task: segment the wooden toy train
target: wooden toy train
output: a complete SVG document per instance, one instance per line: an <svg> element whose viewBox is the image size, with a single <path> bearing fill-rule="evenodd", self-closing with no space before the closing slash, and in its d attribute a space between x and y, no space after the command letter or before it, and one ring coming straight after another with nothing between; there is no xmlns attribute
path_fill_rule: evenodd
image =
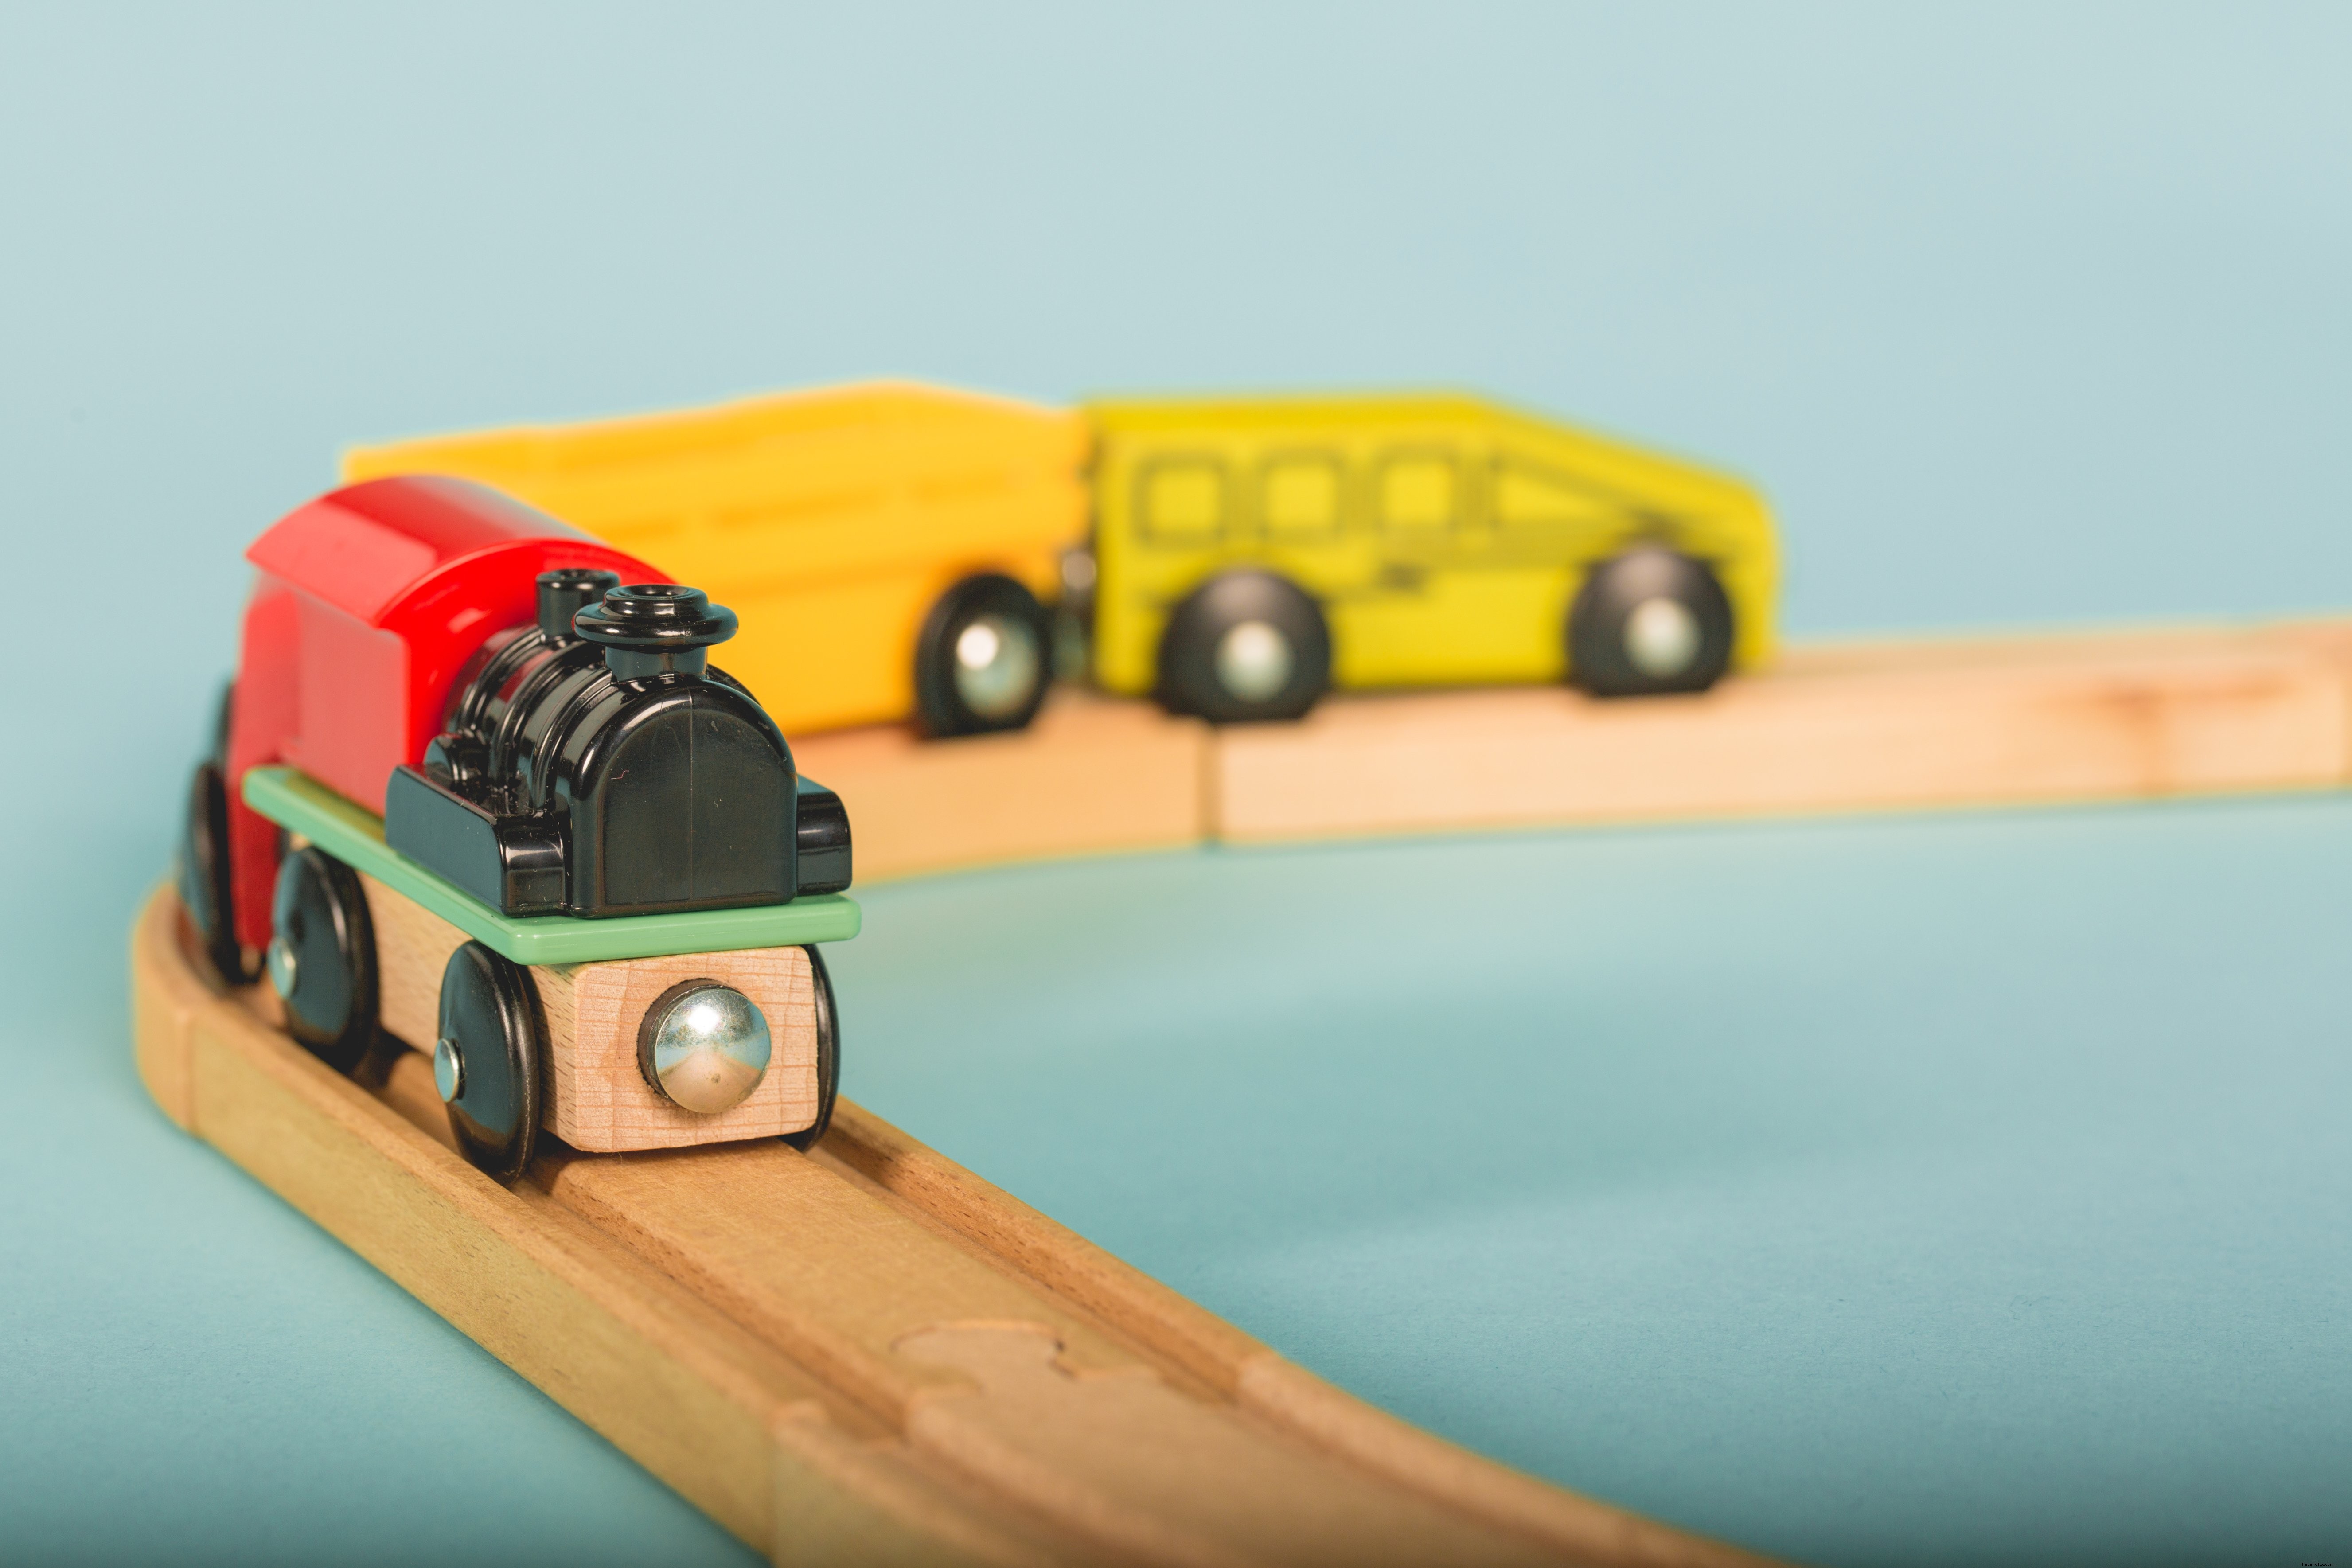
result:
<svg viewBox="0 0 2352 1568"><path fill-rule="evenodd" d="M428 1050L459 1148L492 1178L511 1183L528 1165L541 1130L583 1151L639 1150L775 1135L806 1148L824 1131L838 1077L838 1035L829 979L816 944L855 935L849 820L837 796L797 774L787 741L749 689L708 661L736 628L734 615L631 556L468 480L404 475L348 486L294 510L247 550L259 576L246 613L238 671L188 802L180 890L198 943L226 983L243 985L266 972L293 1037L339 1071L381 1071L400 1048Z"/></svg>

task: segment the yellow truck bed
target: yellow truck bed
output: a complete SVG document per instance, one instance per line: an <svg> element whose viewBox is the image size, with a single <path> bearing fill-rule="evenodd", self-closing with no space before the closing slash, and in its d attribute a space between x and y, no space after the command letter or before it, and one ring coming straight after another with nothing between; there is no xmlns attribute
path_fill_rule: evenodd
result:
<svg viewBox="0 0 2352 1568"><path fill-rule="evenodd" d="M646 560L738 612L742 630L713 660L750 687L787 733L906 719L913 708L913 648L923 617L949 584L977 573L1003 573L1049 602L1056 592L1059 552L1081 542L1087 531L1087 426L1078 413L909 383L877 382L762 396L675 413L408 440L351 449L343 459L347 481L394 473L446 473L484 481Z"/></svg>

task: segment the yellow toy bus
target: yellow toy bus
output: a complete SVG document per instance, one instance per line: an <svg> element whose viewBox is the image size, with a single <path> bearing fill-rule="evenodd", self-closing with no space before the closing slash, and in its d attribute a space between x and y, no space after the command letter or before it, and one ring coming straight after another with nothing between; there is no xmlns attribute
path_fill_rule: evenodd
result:
<svg viewBox="0 0 2352 1568"><path fill-rule="evenodd" d="M1085 408L1095 438L1093 672L1099 685L1221 721L1297 716L1328 689L1570 680L1598 695L1702 690L1731 667L1759 662L1771 648L1777 550L1769 513L1755 492L1728 478L1464 395L1098 400Z"/></svg>
<svg viewBox="0 0 2352 1568"><path fill-rule="evenodd" d="M1106 399L1069 411L910 384L871 383L640 417L409 441L349 452L346 480L404 472L446 472L488 482L704 586L740 611L745 629L726 661L789 732L911 718L935 736L1021 728L1035 714L1055 665L1049 600L1089 628L1091 674L1101 687L1220 722L1298 716L1329 689L1569 680L1599 696L1695 691L1771 648L1778 554L1769 516L1757 493L1727 477L1462 395Z"/></svg>
<svg viewBox="0 0 2352 1568"><path fill-rule="evenodd" d="M346 482L397 473L444 473L484 481L712 592L740 614L742 632L726 649L727 672L748 685L787 734L916 718L934 735L1021 728L1034 715L1053 675L1052 621L1042 601L1058 596L1062 552L1086 533L1085 426L1079 415L1007 399L902 383L881 382L766 396L675 413L425 438L351 449L342 463Z"/></svg>

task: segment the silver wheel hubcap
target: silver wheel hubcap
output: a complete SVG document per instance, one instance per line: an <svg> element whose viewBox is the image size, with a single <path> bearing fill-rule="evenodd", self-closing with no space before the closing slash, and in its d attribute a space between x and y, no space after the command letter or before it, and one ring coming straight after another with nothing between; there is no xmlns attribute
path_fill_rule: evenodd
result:
<svg viewBox="0 0 2352 1568"><path fill-rule="evenodd" d="M299 963L294 952L282 937L273 937L266 951L267 968L273 987L282 999L290 999L296 985L299 973Z"/></svg>
<svg viewBox="0 0 2352 1568"><path fill-rule="evenodd" d="M958 697L971 712L984 719L1003 719L1018 712L1033 692L1040 666L1041 650L1033 629L1024 622L995 615L983 615L964 626L954 644L954 681Z"/></svg>
<svg viewBox="0 0 2352 1568"><path fill-rule="evenodd" d="M465 1079L462 1055L456 1039L444 1036L436 1041L434 1053L434 1074L436 1089L445 1103L456 1100L464 1090Z"/></svg>
<svg viewBox="0 0 2352 1568"><path fill-rule="evenodd" d="M1287 635L1264 620L1248 620L1230 627L1220 639L1215 652L1215 671L1220 685L1229 695L1244 701L1265 701L1287 687L1296 668L1296 655Z"/></svg>
<svg viewBox="0 0 2352 1568"><path fill-rule="evenodd" d="M1643 674L1654 679L1665 679L1685 673L1696 660L1702 636L1696 617L1688 606L1677 599L1657 595L1639 603L1627 618L1624 635L1625 650L1630 662Z"/></svg>
<svg viewBox="0 0 2352 1568"><path fill-rule="evenodd" d="M701 1115L718 1114L744 1101L761 1081L772 1054L769 1027L759 1007L739 991L715 983L688 992L671 1001L654 1027L648 1069L655 1089L683 1109Z"/></svg>

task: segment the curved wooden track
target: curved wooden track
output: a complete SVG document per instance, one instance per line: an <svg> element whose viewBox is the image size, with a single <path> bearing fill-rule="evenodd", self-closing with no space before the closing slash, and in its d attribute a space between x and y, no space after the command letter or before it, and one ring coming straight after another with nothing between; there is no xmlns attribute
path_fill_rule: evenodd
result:
<svg viewBox="0 0 2352 1568"><path fill-rule="evenodd" d="M424 1058L412 1051L376 1092L331 1071L278 1030L264 990L220 994L200 978L175 898L165 889L142 911L132 942L134 1032L140 1072L160 1105L776 1563L1494 1564L1738 1564L1759 1561L1550 1487L1454 1447L1361 1404L846 1100L813 1155L769 1141L639 1155L580 1155L556 1146L512 1192L495 1185L454 1152Z"/></svg>
<svg viewBox="0 0 2352 1568"><path fill-rule="evenodd" d="M777 1563L1728 1564L1759 1561L1514 1473L1372 1410L847 1101L812 1155L767 1142L634 1155L580 1156L557 1143L514 1191L496 1187L454 1153L424 1059L412 1053L373 1091L331 1072L277 1030L266 992L208 989L168 889L151 900L132 937L134 1027L140 1071L159 1104ZM926 746L894 730L813 737L797 746L803 769L843 793L857 824L861 879L992 861L1169 845L1681 816L2131 797L2225 790L2339 787L2352 778L2352 628L2332 624L1808 651L1703 698L1603 705L1550 689L1335 700L1300 725L1214 732L1129 704L1062 697L1028 734Z"/></svg>

